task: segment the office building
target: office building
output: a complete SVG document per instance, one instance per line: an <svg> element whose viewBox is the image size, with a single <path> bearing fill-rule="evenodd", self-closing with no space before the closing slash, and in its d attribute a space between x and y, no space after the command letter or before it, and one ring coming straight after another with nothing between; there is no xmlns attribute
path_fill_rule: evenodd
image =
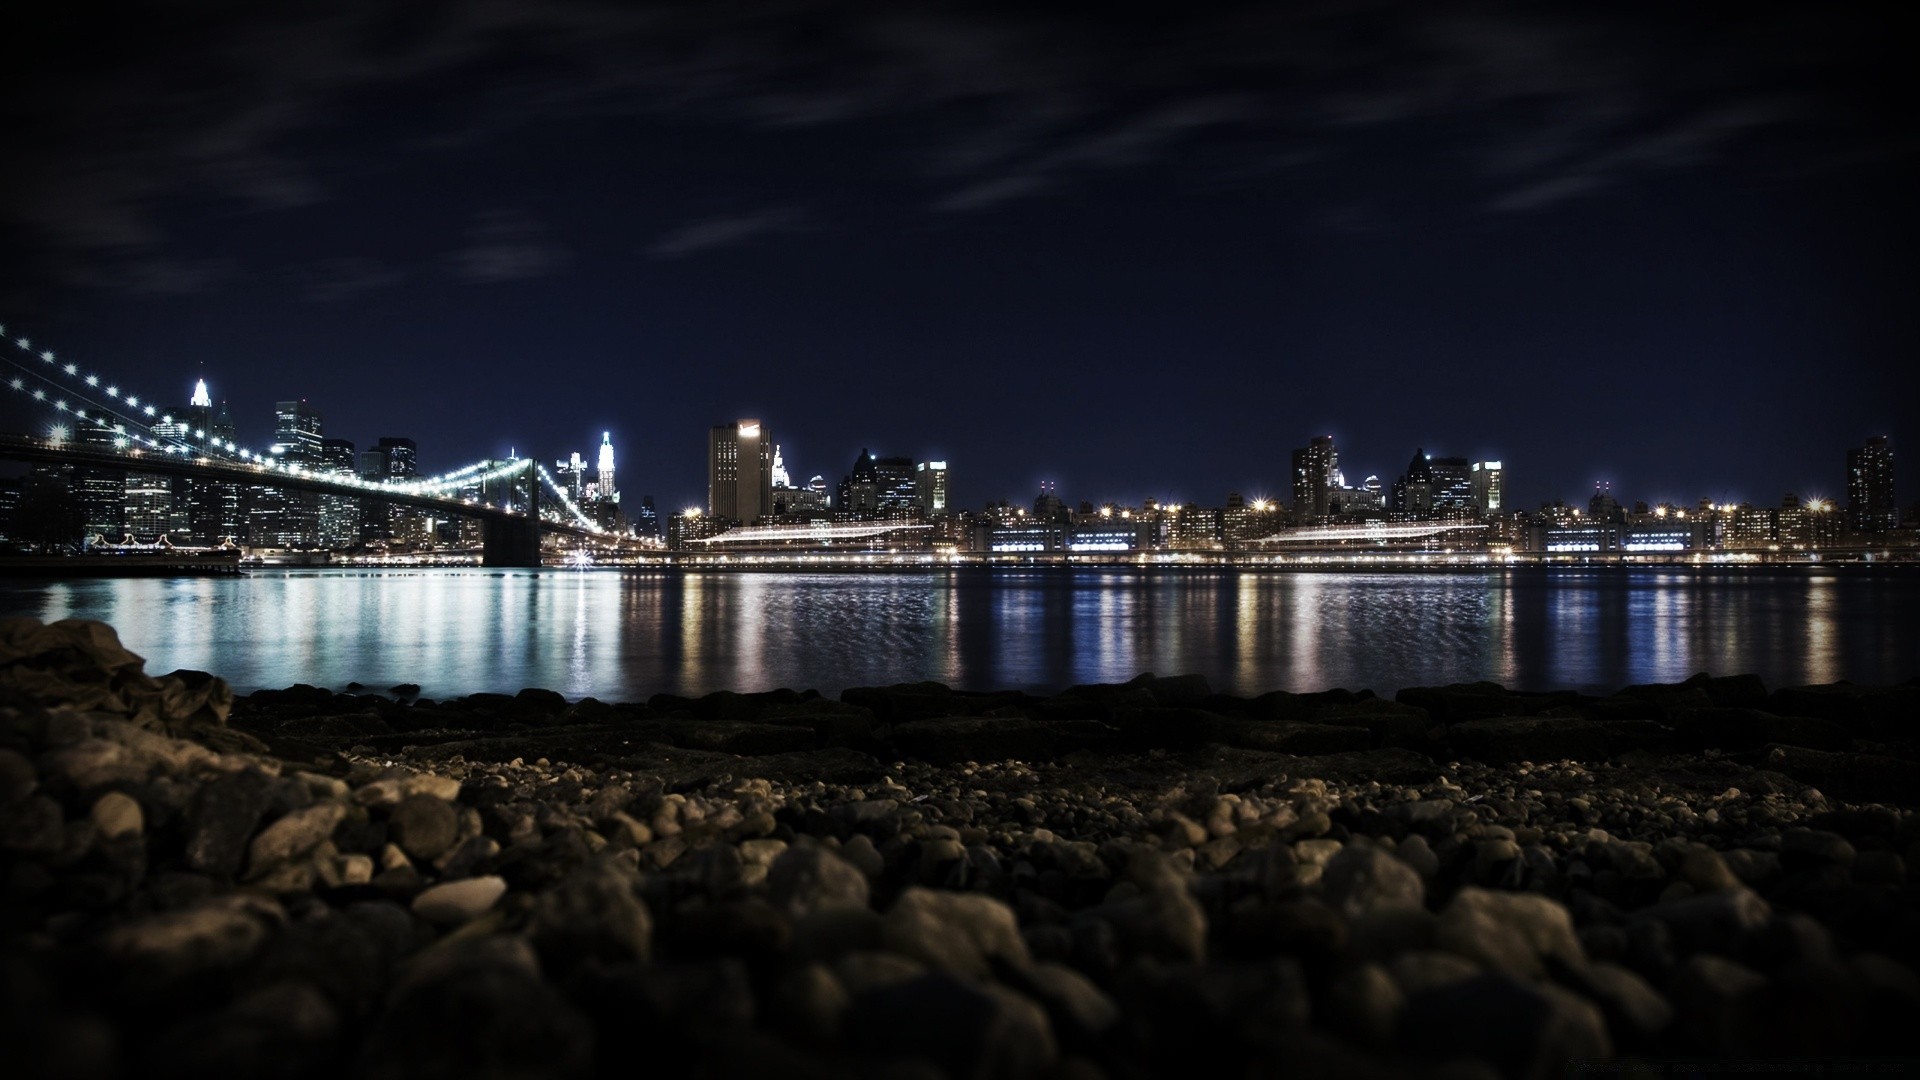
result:
<svg viewBox="0 0 1920 1080"><path fill-rule="evenodd" d="M1847 489L1849 522L1856 532L1873 534L1892 531L1899 525L1899 514L1896 503L1893 453L1888 436L1874 436L1863 446L1849 451L1847 457Z"/></svg>
<svg viewBox="0 0 1920 1080"><path fill-rule="evenodd" d="M316 493L258 485L251 487L248 540L257 545L286 548L310 548L320 545L320 496ZM285 401L276 404L275 440L269 449L276 461L311 470L321 462L323 417L304 401Z"/></svg>
<svg viewBox="0 0 1920 1080"><path fill-rule="evenodd" d="M835 508L839 513L867 517L908 517L919 512L920 503L916 488L916 466L911 458L898 456L876 457L863 448L849 473L841 482Z"/></svg>
<svg viewBox="0 0 1920 1080"><path fill-rule="evenodd" d="M184 539L187 533L185 508L176 508L172 478L150 473L129 472L125 474L123 522L126 535L139 543L155 543L162 539L173 540Z"/></svg>
<svg viewBox="0 0 1920 1080"><path fill-rule="evenodd" d="M116 544L125 537L125 523L127 470L92 466L75 466L71 473L71 490L82 521L82 534L89 547L96 539ZM125 448L125 436L90 423L78 424L72 436L74 444L85 449L110 451Z"/></svg>
<svg viewBox="0 0 1920 1080"><path fill-rule="evenodd" d="M731 424L717 425L710 429L708 518L750 524L773 511L772 486L772 446L760 420L744 419Z"/></svg>
<svg viewBox="0 0 1920 1080"><path fill-rule="evenodd" d="M320 497L319 541L321 545L330 549L344 549L356 545L361 539L362 500L356 496L325 494ZM353 477L358 463L354 445L349 439L323 439L321 445L321 460L314 470L319 473L342 477Z"/></svg>
<svg viewBox="0 0 1920 1080"><path fill-rule="evenodd" d="M1433 484L1433 508L1437 513L1450 514L1472 511L1476 507L1473 496L1471 462L1461 457L1429 458L1428 464Z"/></svg>
<svg viewBox="0 0 1920 1080"><path fill-rule="evenodd" d="M1495 460L1474 462L1470 466L1470 487L1473 506L1483 515L1500 513L1504 505L1504 479L1503 462Z"/></svg>
<svg viewBox="0 0 1920 1080"><path fill-rule="evenodd" d="M915 484L917 501L922 515L928 518L944 515L948 509L948 470L947 461L917 462L915 469Z"/></svg>
<svg viewBox="0 0 1920 1080"><path fill-rule="evenodd" d="M1329 494L1337 468L1338 456L1332 435L1314 436L1308 446L1294 450L1292 458L1294 514L1297 520L1311 520L1325 517L1329 511Z"/></svg>

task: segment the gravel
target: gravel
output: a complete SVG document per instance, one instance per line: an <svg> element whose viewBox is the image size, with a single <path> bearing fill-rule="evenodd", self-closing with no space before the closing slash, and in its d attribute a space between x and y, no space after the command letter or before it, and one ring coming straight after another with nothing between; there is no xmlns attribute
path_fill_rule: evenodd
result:
<svg viewBox="0 0 1920 1080"><path fill-rule="evenodd" d="M29 1075L209 1074L586 1077L646 1066L710 1074L1128 1077L1190 1072L1547 1077L1601 1063L1654 1070L1701 1059L1907 1055L1920 1009L1920 816L1919 685L1768 689L1754 676L1696 679L1604 696L1516 694L1489 684L1407 690L1388 703L1360 690L1227 698L1192 675L1034 695L961 693L935 684L850 689L836 702L802 690L602 704L536 691L429 702L300 686L238 698L203 672L152 678L101 624L0 622L0 832L9 1050Z"/></svg>

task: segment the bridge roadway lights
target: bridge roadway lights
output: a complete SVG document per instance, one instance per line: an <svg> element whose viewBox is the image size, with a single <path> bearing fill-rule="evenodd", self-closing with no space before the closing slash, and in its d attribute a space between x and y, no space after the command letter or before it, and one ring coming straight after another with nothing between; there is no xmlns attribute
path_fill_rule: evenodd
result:
<svg viewBox="0 0 1920 1080"><path fill-rule="evenodd" d="M537 568L541 566L540 547L540 522L534 517L488 517L482 519L482 565L488 567L513 568Z"/></svg>

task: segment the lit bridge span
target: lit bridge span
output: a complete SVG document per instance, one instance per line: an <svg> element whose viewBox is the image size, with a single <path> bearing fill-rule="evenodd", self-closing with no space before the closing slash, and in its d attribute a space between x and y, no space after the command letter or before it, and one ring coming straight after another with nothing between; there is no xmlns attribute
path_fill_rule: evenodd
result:
<svg viewBox="0 0 1920 1080"><path fill-rule="evenodd" d="M1449 532L1485 529L1483 524L1437 522L1409 523L1368 522L1364 524L1310 527L1284 530L1252 541L1259 544L1278 543L1332 543L1356 541L1382 543L1391 541L1427 538Z"/></svg>
<svg viewBox="0 0 1920 1080"><path fill-rule="evenodd" d="M108 468L141 473L199 478L211 482L355 497L481 522L483 566L536 567L540 565L540 536L553 532L609 544L638 543L604 528L586 514L535 458L479 462L426 479L372 480L291 463L190 427L129 390L33 344L27 336L9 337L0 325L0 362L0 378L7 388L52 411L57 427L53 437L0 434L0 458L29 462ZM522 478L531 509L479 502L461 495L475 486ZM540 489L550 494L559 512L539 512ZM86 442L76 437L83 430L97 437Z"/></svg>
<svg viewBox="0 0 1920 1080"><path fill-rule="evenodd" d="M881 521L877 522L832 523L820 522L799 525L752 526L736 527L710 537L696 538L689 541L710 547L757 544L781 545L808 544L825 546L848 541L871 539L894 532L931 529L929 524Z"/></svg>

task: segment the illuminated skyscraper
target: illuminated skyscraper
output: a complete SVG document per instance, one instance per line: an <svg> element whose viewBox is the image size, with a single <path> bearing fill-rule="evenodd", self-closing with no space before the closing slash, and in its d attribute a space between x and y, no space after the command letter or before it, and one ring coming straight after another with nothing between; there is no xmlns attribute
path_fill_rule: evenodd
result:
<svg viewBox="0 0 1920 1080"><path fill-rule="evenodd" d="M1888 436L1876 436L1869 439L1865 446L1849 450L1847 457L1848 516L1853 529L1863 533L1877 533L1890 531L1897 527L1899 517L1895 499L1895 483L1893 454Z"/></svg>
<svg viewBox="0 0 1920 1080"><path fill-rule="evenodd" d="M759 420L743 419L731 424L710 428L708 517L750 524L762 516L773 512L772 487L772 445Z"/></svg>
<svg viewBox="0 0 1920 1080"><path fill-rule="evenodd" d="M929 518L945 514L948 508L948 469L946 461L927 461L916 464L915 487L919 506L922 515Z"/></svg>
<svg viewBox="0 0 1920 1080"><path fill-rule="evenodd" d="M603 432L603 441L598 452L596 481L599 499L608 502L618 502L618 496L615 480L615 454L610 439L610 432Z"/></svg>
<svg viewBox="0 0 1920 1080"><path fill-rule="evenodd" d="M313 547L319 544L320 496L316 493L291 490L261 485L252 488L252 510L248 537L253 543L277 547ZM276 404L275 440L270 449L276 460L310 469L318 467L322 459L322 415L303 401L284 401Z"/></svg>
<svg viewBox="0 0 1920 1080"><path fill-rule="evenodd" d="M1502 461L1481 461L1471 463L1470 469L1472 500L1475 507L1483 514L1499 513L1502 509L1504 501L1504 474Z"/></svg>
<svg viewBox="0 0 1920 1080"><path fill-rule="evenodd" d="M1292 456L1294 513L1298 519L1304 520L1323 517L1328 513L1330 491L1337 468L1338 456L1332 435L1314 436L1308 446L1294 450Z"/></svg>
<svg viewBox="0 0 1920 1080"><path fill-rule="evenodd" d="M791 486L790 479L779 445L775 444L772 449L771 486L775 488L787 488Z"/></svg>

